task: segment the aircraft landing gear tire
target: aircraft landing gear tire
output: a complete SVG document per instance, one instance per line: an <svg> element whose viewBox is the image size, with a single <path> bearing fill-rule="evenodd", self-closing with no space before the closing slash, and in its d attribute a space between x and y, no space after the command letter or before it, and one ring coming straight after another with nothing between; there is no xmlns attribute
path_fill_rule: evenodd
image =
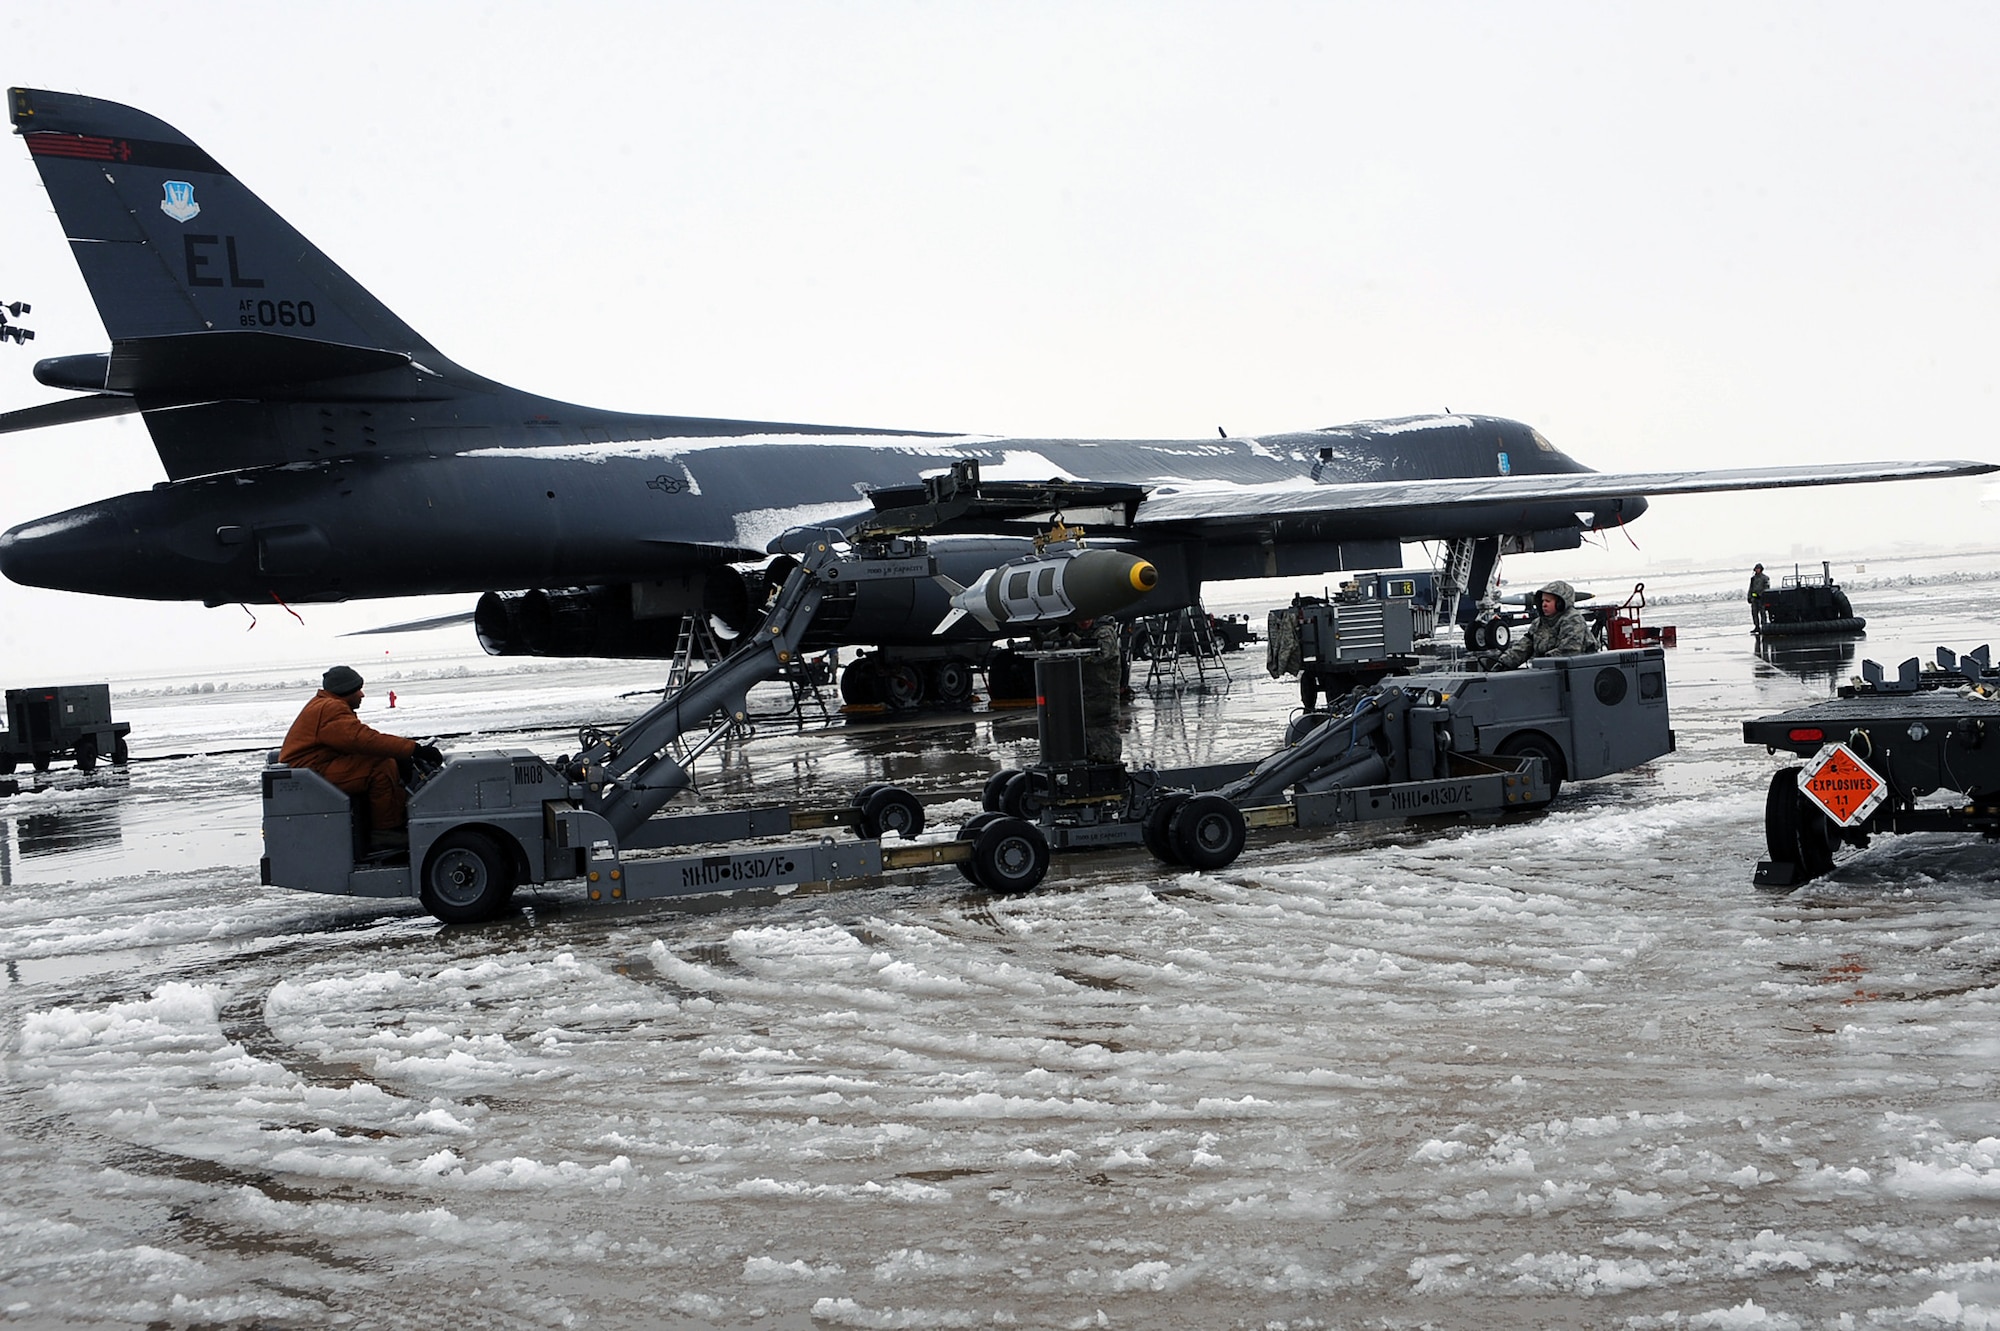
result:
<svg viewBox="0 0 2000 1331"><path fill-rule="evenodd" d="M905 840L914 839L923 831L924 811L922 803L910 792L894 785L883 785L868 791L861 804L860 833L870 839L880 839L892 833Z"/></svg>
<svg viewBox="0 0 2000 1331"><path fill-rule="evenodd" d="M1536 809L1546 808L1554 803L1566 775L1566 768L1561 747L1540 732L1524 731L1510 736L1497 747L1496 752L1499 756L1512 757L1531 756L1543 758L1551 793L1547 801L1524 806Z"/></svg>
<svg viewBox="0 0 2000 1331"><path fill-rule="evenodd" d="M988 693L992 699L1018 702L1032 700L1035 696L1033 662L1012 649L1004 649L993 656L987 668Z"/></svg>
<svg viewBox="0 0 2000 1331"><path fill-rule="evenodd" d="M967 660L954 657L933 664L928 671L928 683L931 696L937 703L948 706L960 706L969 701L973 693L974 679L972 666Z"/></svg>
<svg viewBox="0 0 2000 1331"><path fill-rule="evenodd" d="M1768 852L1771 861L1794 864L1798 870L1798 883L1821 877L1832 870L1836 835L1835 826L1799 788L1800 767L1792 766L1774 772L1766 794L1765 825Z"/></svg>
<svg viewBox="0 0 2000 1331"><path fill-rule="evenodd" d="M925 700L924 678L915 665L904 661L885 662L882 672L882 702L897 711L914 709Z"/></svg>
<svg viewBox="0 0 2000 1331"><path fill-rule="evenodd" d="M1170 833L1170 825L1179 808L1190 798L1185 792L1165 796L1149 810L1142 824L1142 833L1145 846L1156 859L1167 865L1179 866L1185 863Z"/></svg>
<svg viewBox="0 0 2000 1331"><path fill-rule="evenodd" d="M1199 871L1220 869L1233 862L1242 851L1247 837L1247 828L1241 811L1225 797L1211 793L1193 796L1179 805L1169 821L1167 833L1185 864Z"/></svg>
<svg viewBox="0 0 2000 1331"><path fill-rule="evenodd" d="M862 657L850 663L842 670L840 678L840 692L843 703L855 706L872 706L883 702L883 684L879 659L872 657Z"/></svg>
<svg viewBox="0 0 2000 1331"><path fill-rule="evenodd" d="M1039 885L1048 870L1050 852L1048 842L1036 825L1021 819L1004 816L982 827L973 839L972 860L980 885L997 895L1029 891Z"/></svg>
<svg viewBox="0 0 2000 1331"><path fill-rule="evenodd" d="M516 868L510 856L487 834L469 829L449 832L433 845L423 868L419 897L426 910L445 923L470 923L492 918L506 905L516 887Z"/></svg>

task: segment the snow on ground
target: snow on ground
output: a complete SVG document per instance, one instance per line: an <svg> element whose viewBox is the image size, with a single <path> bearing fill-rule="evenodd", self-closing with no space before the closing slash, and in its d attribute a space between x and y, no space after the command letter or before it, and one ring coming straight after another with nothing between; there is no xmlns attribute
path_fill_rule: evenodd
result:
<svg viewBox="0 0 2000 1331"><path fill-rule="evenodd" d="M259 888L254 746L288 719L298 688L150 694L130 709L137 761L126 775L61 774L5 804L0 1052L0 1315L29 1325L430 1325L446 1314L478 1326L2000 1327L2000 1129L1993 1112L2000 1033L2000 861L1976 840L1883 841L1810 888L1781 897L1751 886L1771 758L1740 743L1740 721L1823 693L1859 659L1756 656L1737 603L1694 599L1669 617L1677 753L1635 773L1567 787L1553 812L1496 824L1446 821L1259 842L1221 873L1167 872L1138 853L1067 858L1036 895L989 898L947 871L854 888L604 911L546 892L497 925L445 929L412 907ZM979 716L909 727L797 732L775 724L707 775L708 794L797 797L889 778L931 792L962 788L1031 747L1032 718ZM560 752L575 725L628 715L645 672L599 666L562 674L412 680L376 724ZM1127 754L1173 762L1255 756L1274 744L1295 690L1242 657L1228 692L1138 702ZM2000 576L1858 605L1877 660L1976 645L2000 618ZM143 762L158 735L179 751L244 752Z"/></svg>

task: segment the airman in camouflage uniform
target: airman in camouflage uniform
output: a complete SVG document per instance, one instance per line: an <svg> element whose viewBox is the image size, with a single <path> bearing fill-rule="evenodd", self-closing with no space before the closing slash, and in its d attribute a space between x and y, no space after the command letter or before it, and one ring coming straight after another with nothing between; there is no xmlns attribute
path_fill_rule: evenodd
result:
<svg viewBox="0 0 2000 1331"><path fill-rule="evenodd" d="M1118 762L1122 757L1124 666L1124 632L1119 622L1109 617L1079 625L1082 645L1092 648L1094 654L1081 663L1086 758L1101 762Z"/></svg>
<svg viewBox="0 0 2000 1331"><path fill-rule="evenodd" d="M1754 566L1753 573L1749 581L1747 596L1753 619L1753 631L1764 629L1769 619L1769 611L1765 598L1770 590L1770 579L1759 562Z"/></svg>
<svg viewBox="0 0 2000 1331"><path fill-rule="evenodd" d="M1587 618L1575 609L1575 593L1571 584L1557 580L1543 587L1538 594L1541 615L1501 654L1495 669L1514 669L1534 657L1580 654L1600 650Z"/></svg>

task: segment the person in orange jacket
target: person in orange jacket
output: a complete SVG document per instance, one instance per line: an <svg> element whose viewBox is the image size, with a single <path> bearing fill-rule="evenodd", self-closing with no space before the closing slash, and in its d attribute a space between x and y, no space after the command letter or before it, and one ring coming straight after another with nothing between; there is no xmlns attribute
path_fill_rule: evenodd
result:
<svg viewBox="0 0 2000 1331"><path fill-rule="evenodd" d="M341 664L324 672L321 689L310 699L288 731L278 756L284 765L315 771L337 788L351 795L365 795L370 807L372 848L392 848L407 833L407 799L398 762L414 757L434 766L442 763L442 755L434 746L375 730L361 722L356 713L365 695L360 673Z"/></svg>

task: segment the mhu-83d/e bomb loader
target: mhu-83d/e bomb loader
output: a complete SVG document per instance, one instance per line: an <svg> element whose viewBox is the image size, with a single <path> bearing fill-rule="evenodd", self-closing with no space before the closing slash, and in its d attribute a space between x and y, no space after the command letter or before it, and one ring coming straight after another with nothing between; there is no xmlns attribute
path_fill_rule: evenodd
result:
<svg viewBox="0 0 2000 1331"><path fill-rule="evenodd" d="M918 537L897 537L852 543L838 531L791 533L785 547L798 559L760 625L741 646L615 734L593 735L575 757L547 761L526 749L455 755L410 792L408 855L362 855L348 796L315 773L272 762L262 773L265 884L349 895L418 898L433 915L452 922L486 918L502 908L519 883L581 885L591 900L615 902L877 876L888 870L954 862L968 878L995 891L1024 891L1040 882L1048 865L1047 839L1033 824L1017 818L987 823L972 836L920 843L924 809L912 793L892 786L865 786L848 802L816 811L776 807L680 814L662 812L692 781L690 763L748 713L748 690L780 677L820 612L847 623L873 599L908 602L911 582L937 578L936 566ZM1003 586L995 600L1015 623L1091 611L1076 600L1118 592L1125 598L1094 612L1113 611L1151 586L1151 567L1130 554L1087 549L1071 537L999 567ZM1061 595L1034 596L1044 581L1061 590L1065 573L1086 567L1091 576ZM774 840L798 831L851 828L855 839ZM1016 600L1003 600L1017 573L1030 589ZM727 848L677 856L659 852L695 846Z"/></svg>
<svg viewBox="0 0 2000 1331"><path fill-rule="evenodd" d="M1533 660L1514 672L1450 671L1397 678L1349 695L1333 713L1305 713L1292 723L1285 747L1260 762L1175 771L1133 770L1084 758L1076 653L1047 653L1037 664L1044 760L1032 768L996 774L985 790L986 817L1032 819L1057 851L1143 844L1162 861L1210 870L1231 863L1257 829L1316 829L1374 820L1445 814L1493 814L1546 807L1567 780L1588 779L1632 768L1673 750L1663 655L1658 647Z"/></svg>

